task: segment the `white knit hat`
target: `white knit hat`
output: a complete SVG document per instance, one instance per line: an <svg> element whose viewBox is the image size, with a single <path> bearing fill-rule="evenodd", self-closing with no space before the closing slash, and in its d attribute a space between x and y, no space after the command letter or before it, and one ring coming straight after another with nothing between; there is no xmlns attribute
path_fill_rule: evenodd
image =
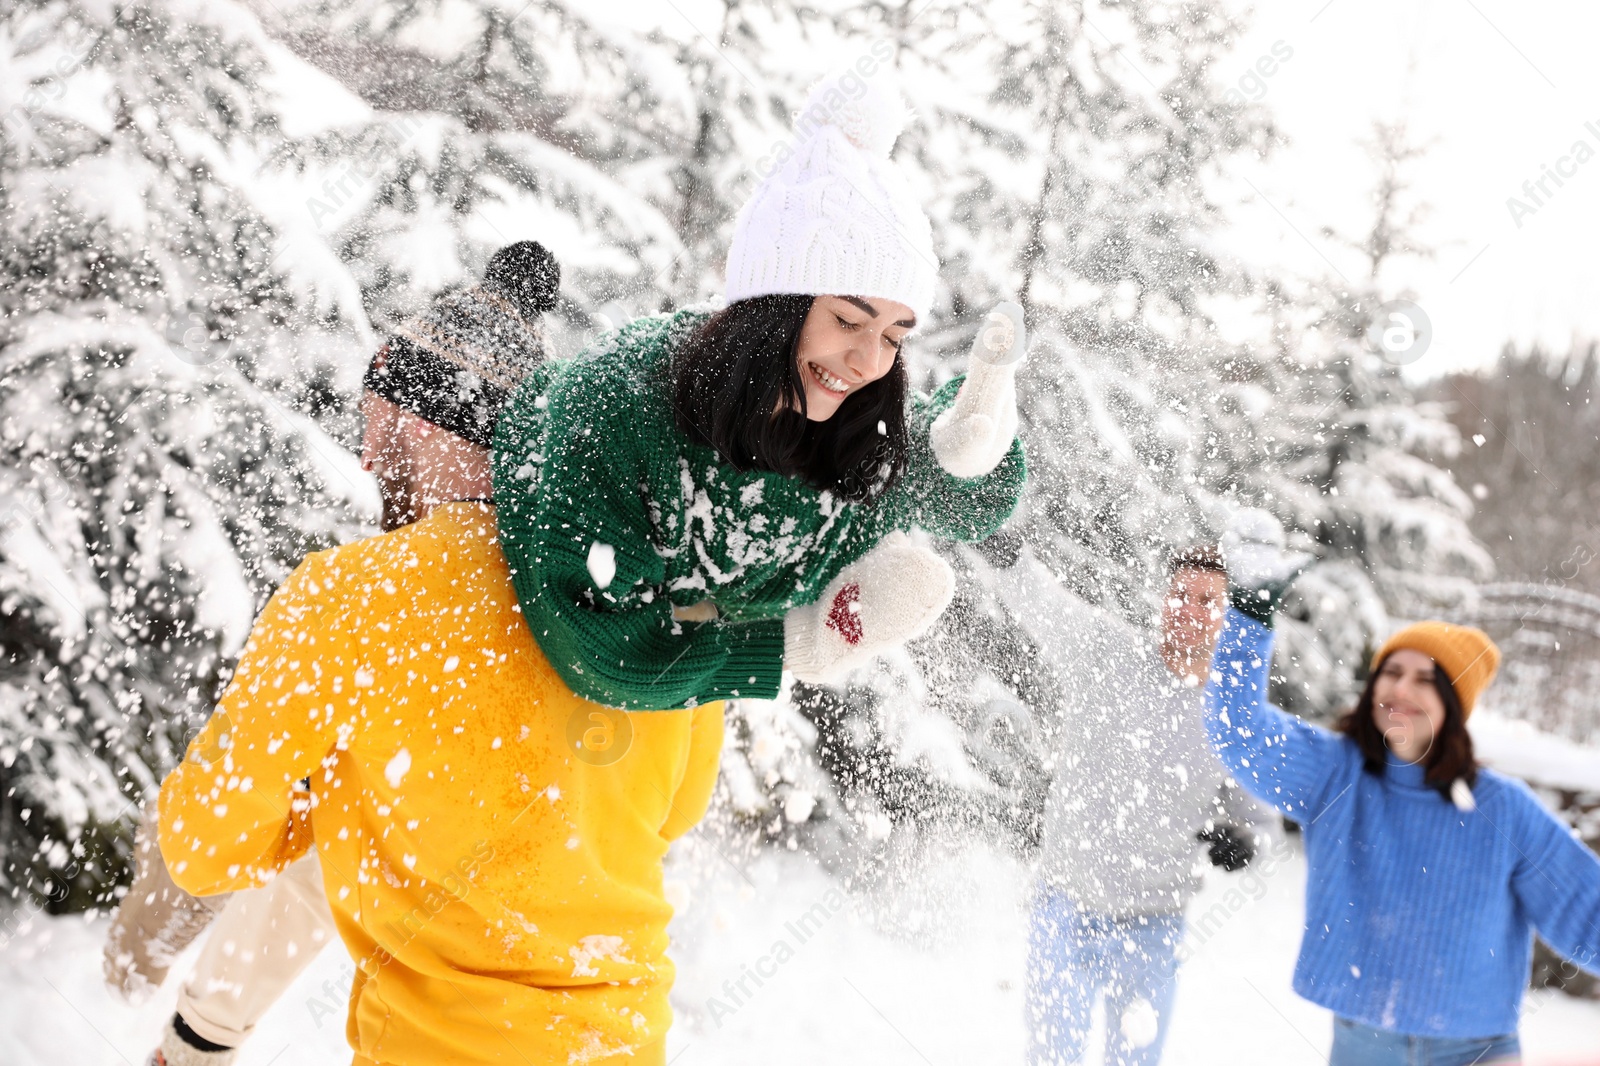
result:
<svg viewBox="0 0 1600 1066"><path fill-rule="evenodd" d="M907 304L924 323L932 306L938 267L933 251L930 222L888 156L908 117L906 104L882 63L866 74L859 64L824 78L814 87L796 121L795 136L738 214L727 260L725 297L728 302L769 294L829 294L884 298Z"/></svg>

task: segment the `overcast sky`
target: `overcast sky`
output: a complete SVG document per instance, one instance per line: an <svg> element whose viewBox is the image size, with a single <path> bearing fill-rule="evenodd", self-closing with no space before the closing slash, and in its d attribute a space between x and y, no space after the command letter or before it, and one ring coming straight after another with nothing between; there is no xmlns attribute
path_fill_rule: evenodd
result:
<svg viewBox="0 0 1600 1066"><path fill-rule="evenodd" d="M1294 54L1256 89L1294 142L1287 150L1242 171L1257 185L1235 209L1230 245L1308 272L1331 265L1356 280L1363 276L1360 260L1317 235L1322 223L1358 232L1369 219L1373 171L1356 143L1375 118L1405 118L1420 138L1436 142L1414 171L1415 187L1431 208L1424 236L1439 249L1433 263L1407 263L1392 279L1410 286L1436 329L1432 348L1412 369L1425 376L1491 362L1507 338L1524 345L1537 340L1564 352L1575 336L1600 339L1600 266L1594 242L1600 226L1600 4L1575 0L1299 0L1258 5L1235 59L1239 77L1279 40ZM1545 166L1570 172L1559 187L1547 177L1541 206L1528 198L1522 184L1545 176ZM1515 220L1506 201L1515 195L1532 210Z"/></svg>
<svg viewBox="0 0 1600 1066"><path fill-rule="evenodd" d="M1325 224L1356 234L1371 222L1369 195L1376 172L1359 145L1374 119L1406 119L1419 139L1433 142L1429 155L1416 165L1411 178L1431 210L1422 236L1438 250L1434 261L1399 263L1386 282L1411 289L1436 331L1429 352L1409 368L1420 377L1491 362L1507 339L1565 350L1575 337L1600 338L1600 260L1593 245L1600 226L1600 3L1583 0L1275 0L1257 6L1231 63L1218 71L1219 81L1236 84L1276 45L1291 58L1270 64L1273 74L1243 87L1269 107L1293 143L1264 162L1236 162L1239 191L1223 243L1250 262L1280 264L1303 273L1338 271L1357 282L1364 274L1359 256L1318 235ZM679 34L717 25L709 0L630 0L640 14ZM1528 199L1522 185L1546 177L1540 204ZM1506 201L1516 195L1532 212L1514 220ZM1545 166L1567 170L1560 187L1545 175ZM1580 140L1594 156L1581 164L1573 149Z"/></svg>

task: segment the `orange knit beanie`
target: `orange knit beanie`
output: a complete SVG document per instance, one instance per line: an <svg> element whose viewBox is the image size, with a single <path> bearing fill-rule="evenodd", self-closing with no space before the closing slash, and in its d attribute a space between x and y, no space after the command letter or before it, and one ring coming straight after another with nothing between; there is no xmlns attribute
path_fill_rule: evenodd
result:
<svg viewBox="0 0 1600 1066"><path fill-rule="evenodd" d="M1371 667L1375 671L1385 658L1397 649L1408 648L1429 655L1451 682L1461 703L1464 719L1470 716L1478 698L1495 677L1500 659L1499 650L1484 632L1476 628L1428 620L1408 626L1391 635L1373 656Z"/></svg>

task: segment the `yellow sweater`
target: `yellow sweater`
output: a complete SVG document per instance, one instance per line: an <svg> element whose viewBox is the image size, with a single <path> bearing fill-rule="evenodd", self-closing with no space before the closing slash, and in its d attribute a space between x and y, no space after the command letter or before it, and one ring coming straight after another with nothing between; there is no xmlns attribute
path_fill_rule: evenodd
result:
<svg viewBox="0 0 1600 1066"><path fill-rule="evenodd" d="M315 840L336 922L357 966L347 1029L359 1064L662 1062L672 976L661 865L669 843L701 819L714 786L722 737L722 706L630 714L576 698L552 670L521 619L489 506L455 503L404 529L311 556L285 581L260 617L218 711L160 790L161 848L176 883L198 895L245 889L267 880ZM309 802L295 784L310 776Z"/></svg>

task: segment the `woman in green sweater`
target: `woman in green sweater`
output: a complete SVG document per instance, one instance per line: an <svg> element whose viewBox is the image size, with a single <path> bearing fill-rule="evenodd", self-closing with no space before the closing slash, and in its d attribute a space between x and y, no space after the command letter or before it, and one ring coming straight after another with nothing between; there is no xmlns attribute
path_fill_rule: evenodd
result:
<svg viewBox="0 0 1600 1066"><path fill-rule="evenodd" d="M916 527L942 538L974 542L993 534L1015 508L1025 478L1012 379L1025 347L1020 308L1002 303L979 334L969 372L928 399L910 397L903 344L930 310L937 270L929 224L887 156L905 119L904 103L870 58L814 88L792 142L740 213L728 257L726 307L646 317L601 338L573 360L545 365L524 381L498 424L493 456L497 522L525 620L556 673L579 696L616 709L668 710L730 697L773 698L785 667L806 680L833 678L930 626L951 599L954 576L936 554L901 535Z"/></svg>

